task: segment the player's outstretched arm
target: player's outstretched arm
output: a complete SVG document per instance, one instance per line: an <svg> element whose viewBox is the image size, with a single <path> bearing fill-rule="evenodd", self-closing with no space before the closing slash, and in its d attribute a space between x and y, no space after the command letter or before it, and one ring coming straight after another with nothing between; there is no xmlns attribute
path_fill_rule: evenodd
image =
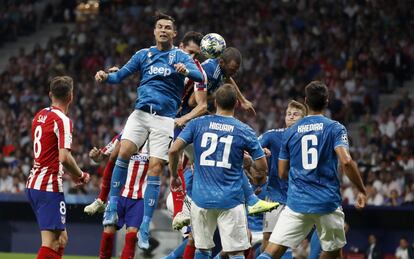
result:
<svg viewBox="0 0 414 259"><path fill-rule="evenodd" d="M183 152L181 152L187 145L187 143L182 140L183 139L177 138L173 143L170 149L169 150L169 170L171 179L171 187L174 191L175 190L179 189L182 185L180 178L179 176L178 178L178 171L179 155Z"/></svg>
<svg viewBox="0 0 414 259"><path fill-rule="evenodd" d="M348 150L348 149L343 146L339 146L335 148L335 149L338 159L339 157L340 164L346 174L350 180L357 188L359 192L359 193L357 197L357 202L355 206L358 208L364 208L367 200L365 187L362 180L359 170L356 163L355 162L352 158Z"/></svg>
<svg viewBox="0 0 414 259"><path fill-rule="evenodd" d="M286 180L288 179L289 170L290 166L290 162L289 160L279 159L278 162L278 173L280 178Z"/></svg>
<svg viewBox="0 0 414 259"><path fill-rule="evenodd" d="M235 86L235 89L237 93L237 97L243 109L251 111L255 116L256 114L256 113L252 103L248 100L245 97L241 92L238 86L232 77L229 77L226 81L231 84Z"/></svg>
<svg viewBox="0 0 414 259"><path fill-rule="evenodd" d="M143 50L139 50L141 51L136 52L126 64L120 69L116 68L118 67L113 67L109 69L109 73L106 72L102 70L98 71L95 76L95 80L99 83L107 82L113 84L120 83L123 79L136 72L140 69L141 65L141 59L144 54L145 56L145 51Z"/></svg>
<svg viewBox="0 0 414 259"><path fill-rule="evenodd" d="M180 118L178 118L174 121L177 127L182 127L189 121L195 118L205 114L207 113L207 91L195 91L193 94L195 95L195 99L197 104L192 110L192 111L185 115Z"/></svg>
<svg viewBox="0 0 414 259"><path fill-rule="evenodd" d="M70 150L64 148L60 148L62 149L59 149L59 160L67 171L75 178L75 182L78 184L83 184L89 182L89 174L85 172L82 172L80 168L78 166L75 160L71 154Z"/></svg>

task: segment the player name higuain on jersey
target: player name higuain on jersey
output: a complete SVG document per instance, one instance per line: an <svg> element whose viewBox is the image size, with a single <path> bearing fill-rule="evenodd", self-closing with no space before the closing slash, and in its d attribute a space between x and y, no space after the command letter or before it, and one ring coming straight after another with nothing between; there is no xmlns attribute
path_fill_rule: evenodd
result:
<svg viewBox="0 0 414 259"><path fill-rule="evenodd" d="M210 122L209 127L209 129L220 130L220 131L233 132L234 128L234 126L232 125L218 123L214 122Z"/></svg>

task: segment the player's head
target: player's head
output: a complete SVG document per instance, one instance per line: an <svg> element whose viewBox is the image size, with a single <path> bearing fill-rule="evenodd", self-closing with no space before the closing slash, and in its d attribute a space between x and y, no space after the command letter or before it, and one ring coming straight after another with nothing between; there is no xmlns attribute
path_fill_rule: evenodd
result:
<svg viewBox="0 0 414 259"><path fill-rule="evenodd" d="M288 106L286 112L285 119L286 127L289 127L299 120L306 116L307 112L306 106L301 103L294 100L291 100L288 104Z"/></svg>
<svg viewBox="0 0 414 259"><path fill-rule="evenodd" d="M67 76L56 76L51 80L50 84L49 93L49 97L51 98L52 102L59 102L63 104L69 104L72 102L73 98L73 80L71 77Z"/></svg>
<svg viewBox="0 0 414 259"><path fill-rule="evenodd" d="M173 39L176 37L177 33L174 18L166 14L160 12L156 14L155 19L154 35L157 43L170 45L173 43Z"/></svg>
<svg viewBox="0 0 414 259"><path fill-rule="evenodd" d="M187 53L193 58L201 52L200 45L203 36L201 33L193 31L188 31L184 36L180 44L180 48Z"/></svg>
<svg viewBox="0 0 414 259"><path fill-rule="evenodd" d="M223 84L215 93L215 100L217 108L218 108L222 110L230 111L234 110L237 103L237 93L233 85L229 84Z"/></svg>
<svg viewBox="0 0 414 259"><path fill-rule="evenodd" d="M312 82L308 84L305 88L305 102L307 106L308 106L310 110L318 112L322 112L326 107L328 104L328 96L329 96L327 87L323 82L319 81L312 81Z"/></svg>
<svg viewBox="0 0 414 259"><path fill-rule="evenodd" d="M229 47L224 50L219 59L220 68L222 69L225 75L225 76L229 77L234 75L238 70L242 62L242 56L239 50L233 47Z"/></svg>

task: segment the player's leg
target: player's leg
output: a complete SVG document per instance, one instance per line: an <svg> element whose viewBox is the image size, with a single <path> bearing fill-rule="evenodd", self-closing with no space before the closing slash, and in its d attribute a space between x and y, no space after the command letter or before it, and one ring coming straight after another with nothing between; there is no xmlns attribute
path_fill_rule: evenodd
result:
<svg viewBox="0 0 414 259"><path fill-rule="evenodd" d="M63 193L46 192L32 189L27 189L26 194L36 216L41 233L42 244L39 250L37 258L41 259L48 258L61 258L60 252L62 252L67 241L66 225L66 207Z"/></svg>
<svg viewBox="0 0 414 259"><path fill-rule="evenodd" d="M181 244L169 254L163 259L174 259L183 258L184 252L186 247L188 243L188 238L185 238Z"/></svg>
<svg viewBox="0 0 414 259"><path fill-rule="evenodd" d="M345 246L346 242L345 232L344 227L345 227L344 214L342 208L338 207L334 212L328 214L322 215L314 215L315 224L319 238L322 251L320 258L342 258L341 248Z"/></svg>
<svg viewBox="0 0 414 259"><path fill-rule="evenodd" d="M105 226L101 238L99 254L100 259L110 259L112 255L114 242L114 238L115 236L116 230L115 226L111 225L109 226Z"/></svg>
<svg viewBox="0 0 414 259"><path fill-rule="evenodd" d="M125 238L125 244L121 255L121 259L130 259L134 258L135 254L137 239L137 235L138 229L142 222L144 210L144 200L139 198L139 200L122 197L121 200L122 200L121 204L125 210L125 214L124 218L127 229L127 232Z"/></svg>
<svg viewBox="0 0 414 259"><path fill-rule="evenodd" d="M265 250L258 258L263 259L275 258L277 259L281 258L289 247L297 247L306 237L311 230L314 224L313 219L308 215L295 212L286 206L281 213L279 218L276 224L275 228L270 237L269 242Z"/></svg>
<svg viewBox="0 0 414 259"><path fill-rule="evenodd" d="M147 184L144 195L144 217L141 225L139 229L138 240L138 244L140 248L147 249L149 248L149 227L154 211L157 207L160 189L160 184L161 180L160 177L163 171L166 161L168 161L168 151L173 137L174 125L174 121L172 118L150 115L151 119L149 122L149 134L148 138L149 144L149 167L147 180Z"/></svg>
<svg viewBox="0 0 414 259"><path fill-rule="evenodd" d="M195 243L196 250L194 259L209 259L212 257L212 253L211 249L215 246L213 239L214 233L217 227L217 219L219 214L219 210L210 209L206 209L198 207L195 203L192 203L191 212L192 232Z"/></svg>
<svg viewBox="0 0 414 259"><path fill-rule="evenodd" d="M243 181L242 186L244 194L245 199L248 206L248 208L249 214L264 213L262 212L270 211L277 207L280 203L273 202L269 202L261 200L256 196L250 183L248 178L244 173L243 175Z"/></svg>
<svg viewBox="0 0 414 259"><path fill-rule="evenodd" d="M60 259L62 255L59 252L60 245L59 240L60 235L62 231L60 230L41 230L41 237L42 241L41 246L38 252L37 259Z"/></svg>
<svg viewBox="0 0 414 259"><path fill-rule="evenodd" d="M310 248L309 259L318 259L320 256L322 250L321 247L318 235L316 229L313 232L312 237L311 235Z"/></svg>
<svg viewBox="0 0 414 259"><path fill-rule="evenodd" d="M106 164L101 182L101 187L100 192L97 199L92 203L84 208L84 212L90 215L92 215L96 213L100 213L104 212L105 208L105 204L107 201L108 195L109 195L111 179L112 178L112 174L119 151L120 147L120 143L117 143Z"/></svg>
<svg viewBox="0 0 414 259"><path fill-rule="evenodd" d="M277 231L275 228L277 222L279 218L281 213L285 207L286 205L282 204L275 210L271 211L264 214L264 218L263 223L264 221L263 232L263 240L262 245L260 250L261 252L265 251L265 250L267 246L271 235L273 231ZM292 259L292 252L290 248L288 248L281 258L285 259ZM255 256L258 257L259 253Z"/></svg>
<svg viewBox="0 0 414 259"><path fill-rule="evenodd" d="M244 251L250 248L249 238L248 235L247 218L244 204L241 204L231 209L225 210L220 210L217 221L218 227L220 234L223 251L226 252L229 258L244 258Z"/></svg>
<svg viewBox="0 0 414 259"><path fill-rule="evenodd" d="M124 128L120 144L120 148L113 172L111 181L111 185L109 195L110 196L108 204L105 211L103 225L114 225L118 221L116 210L117 212L117 205L121 189L122 189L126 181L127 174L128 170L129 160L132 155L137 152L138 148L142 146L147 139L148 135L148 131L146 125L149 119L149 114L138 110L135 110L129 117Z"/></svg>
<svg viewBox="0 0 414 259"><path fill-rule="evenodd" d="M66 229L62 231L61 232L58 239L59 244L58 253L61 255L59 256L63 256L65 247L67 246L68 240L68 235Z"/></svg>
<svg viewBox="0 0 414 259"><path fill-rule="evenodd" d="M195 250L196 250L194 242L194 240L191 233L190 232L188 238L188 242L185 248L183 256L183 259L193 259L195 255Z"/></svg>

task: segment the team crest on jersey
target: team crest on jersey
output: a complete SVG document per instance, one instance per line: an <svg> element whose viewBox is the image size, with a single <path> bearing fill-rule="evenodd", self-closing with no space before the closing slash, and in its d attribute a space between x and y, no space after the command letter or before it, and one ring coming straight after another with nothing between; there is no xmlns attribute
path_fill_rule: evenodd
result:
<svg viewBox="0 0 414 259"><path fill-rule="evenodd" d="M37 122L41 123L45 123L47 118L47 115L39 115Z"/></svg>
<svg viewBox="0 0 414 259"><path fill-rule="evenodd" d="M341 138L343 142L346 142L344 143L348 144L348 138L347 134L343 134Z"/></svg>
<svg viewBox="0 0 414 259"><path fill-rule="evenodd" d="M175 51L171 51L169 54L169 59L168 63L169 65L173 65L173 63L175 59L176 55L176 52Z"/></svg>
<svg viewBox="0 0 414 259"><path fill-rule="evenodd" d="M61 216L61 223L64 224L65 224L66 220L66 217L65 216Z"/></svg>

